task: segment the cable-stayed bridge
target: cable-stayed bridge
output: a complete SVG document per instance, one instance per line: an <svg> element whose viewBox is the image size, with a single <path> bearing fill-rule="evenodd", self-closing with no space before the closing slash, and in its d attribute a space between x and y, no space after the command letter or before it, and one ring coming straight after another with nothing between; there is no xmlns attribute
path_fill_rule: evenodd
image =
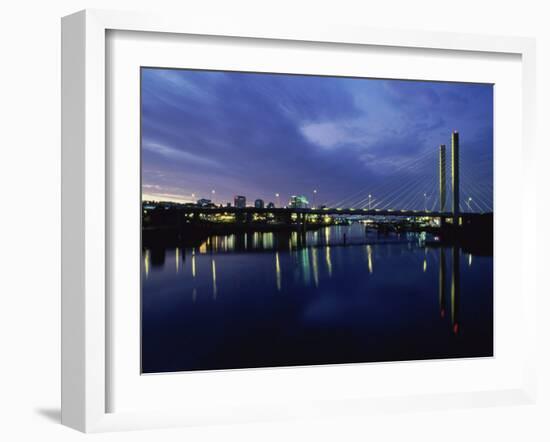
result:
<svg viewBox="0 0 550 442"><path fill-rule="evenodd" d="M395 177L375 186L366 186L338 201L328 201L309 207L299 207L291 205L287 207L237 207L211 205L204 207L192 205L178 207L177 211L189 218L197 220L202 215L233 215L236 222L247 223L252 221L255 216L271 216L280 222L305 224L322 215L340 216L419 217L439 218L444 222L459 223L462 218L470 218L478 215L492 213L493 188L488 179L479 174L492 169L491 156L464 158L460 151L458 131L453 131L449 148L445 145L441 145L399 165L393 172Z"/></svg>
<svg viewBox="0 0 550 442"><path fill-rule="evenodd" d="M399 179L387 180L375 186L366 186L340 200L323 202L323 206L348 211L359 211L368 215L389 215L445 217L451 215L493 213L493 190L491 177L483 176L488 171L492 171L492 157L489 153L484 156L475 156L467 151L461 152L459 144L459 133L455 130L451 135L450 149L445 145L426 151L413 159L402 163L393 172Z"/></svg>

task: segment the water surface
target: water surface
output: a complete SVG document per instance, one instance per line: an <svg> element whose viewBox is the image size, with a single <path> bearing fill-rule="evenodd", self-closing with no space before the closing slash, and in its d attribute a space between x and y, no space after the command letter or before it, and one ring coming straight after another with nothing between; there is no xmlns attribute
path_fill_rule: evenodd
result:
<svg viewBox="0 0 550 442"><path fill-rule="evenodd" d="M142 369L144 373L180 371L445 358L492 356L493 350L493 257L474 256L457 248L435 246L425 234L379 234L356 222L350 226L335 226L305 233L255 233L210 237L198 248L153 248L143 250L142 269Z"/></svg>

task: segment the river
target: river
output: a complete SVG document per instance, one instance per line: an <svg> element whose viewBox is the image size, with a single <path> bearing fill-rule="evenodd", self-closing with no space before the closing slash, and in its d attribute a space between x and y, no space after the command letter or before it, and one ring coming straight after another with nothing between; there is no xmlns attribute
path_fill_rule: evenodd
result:
<svg viewBox="0 0 550 442"><path fill-rule="evenodd" d="M366 229L360 222L347 226L334 226L306 232L254 233L210 237L198 248L160 248L144 249L142 259L142 369L144 373L243 368L493 356L493 258L489 256L474 256L456 247L441 247L423 233L380 234Z"/></svg>

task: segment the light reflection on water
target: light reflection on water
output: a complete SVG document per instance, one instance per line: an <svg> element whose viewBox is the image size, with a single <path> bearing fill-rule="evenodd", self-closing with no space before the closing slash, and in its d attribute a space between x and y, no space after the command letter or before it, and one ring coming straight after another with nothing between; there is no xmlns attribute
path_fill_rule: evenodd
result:
<svg viewBox="0 0 550 442"><path fill-rule="evenodd" d="M409 233L383 235L365 229L361 224L323 228L317 231L283 233L261 232L210 237L195 249L143 250L142 316L143 332L142 364L145 372L373 361L492 355L492 257L478 257L474 260L471 253L462 253L459 248L435 248L429 244L430 236Z"/></svg>

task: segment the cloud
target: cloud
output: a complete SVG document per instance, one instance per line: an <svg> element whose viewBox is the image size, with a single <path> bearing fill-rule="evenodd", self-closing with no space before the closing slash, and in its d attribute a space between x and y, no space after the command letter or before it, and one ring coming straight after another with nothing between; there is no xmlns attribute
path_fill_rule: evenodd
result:
<svg viewBox="0 0 550 442"><path fill-rule="evenodd" d="M220 165L217 161L194 154L189 152L151 141L144 141L142 144L142 148L148 151L162 156L170 160L176 161L192 165L198 165L212 167L219 167Z"/></svg>
<svg viewBox="0 0 550 442"><path fill-rule="evenodd" d="M176 202L180 203L193 202L197 200L192 195L188 195L181 193L152 192L142 191L142 201L157 201Z"/></svg>
<svg viewBox="0 0 550 442"><path fill-rule="evenodd" d="M311 142L324 148L331 148L351 142L355 140L353 133L343 124L332 122L325 122L321 123L317 123L307 124L301 127L300 129L303 135Z"/></svg>

